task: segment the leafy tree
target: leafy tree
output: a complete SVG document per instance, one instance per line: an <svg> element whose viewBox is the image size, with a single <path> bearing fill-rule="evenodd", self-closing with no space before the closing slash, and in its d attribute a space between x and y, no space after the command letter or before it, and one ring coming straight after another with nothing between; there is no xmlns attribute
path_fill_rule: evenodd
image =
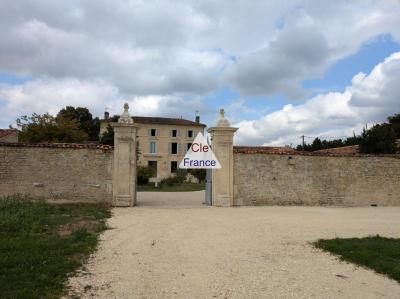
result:
<svg viewBox="0 0 400 299"><path fill-rule="evenodd" d="M361 136L360 149L360 153L385 154L390 154L395 153L396 149L395 140L396 140L396 136L391 124L385 123L381 124L378 124L367 130L365 128Z"/></svg>
<svg viewBox="0 0 400 299"><path fill-rule="evenodd" d="M114 132L113 128L109 125L107 127L107 131L103 133L100 137L99 143L109 145L114 145Z"/></svg>
<svg viewBox="0 0 400 299"><path fill-rule="evenodd" d="M394 133L395 137L396 138L400 138L400 114L396 114L396 115L389 117L388 118L388 123L391 125L393 133Z"/></svg>
<svg viewBox="0 0 400 299"><path fill-rule="evenodd" d="M39 142L82 142L88 139L88 135L86 133L79 129L79 123L74 120L64 118L60 116L57 120L48 113L42 115L34 113L30 116L23 116L17 120L17 124L21 132L20 133L19 137L22 142L36 143Z"/></svg>
<svg viewBox="0 0 400 299"><path fill-rule="evenodd" d="M114 132L113 128L109 125L107 127L107 131L103 133L100 137L100 142L101 144L114 145ZM118 120L120 116L119 115L115 115L111 117L110 118L110 122L118 122Z"/></svg>
<svg viewBox="0 0 400 299"><path fill-rule="evenodd" d="M67 106L59 111L56 118L57 120L61 118L78 121L79 125L79 129L85 132L88 136L89 140L97 142L100 128L100 122L97 117L93 119L92 115L88 109L83 107L79 107Z"/></svg>

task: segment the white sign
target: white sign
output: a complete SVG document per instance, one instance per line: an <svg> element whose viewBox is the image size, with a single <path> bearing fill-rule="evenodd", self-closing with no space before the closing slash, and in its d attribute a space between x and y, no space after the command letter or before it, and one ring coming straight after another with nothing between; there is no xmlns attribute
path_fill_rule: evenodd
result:
<svg viewBox="0 0 400 299"><path fill-rule="evenodd" d="M185 156L179 165L179 168L186 169L218 169L222 167L213 152L207 140L200 131L199 132Z"/></svg>

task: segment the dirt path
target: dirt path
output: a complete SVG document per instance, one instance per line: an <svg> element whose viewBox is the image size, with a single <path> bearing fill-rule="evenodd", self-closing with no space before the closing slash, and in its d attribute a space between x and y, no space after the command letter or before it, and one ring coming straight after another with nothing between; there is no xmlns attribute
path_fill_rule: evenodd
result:
<svg viewBox="0 0 400 299"><path fill-rule="evenodd" d="M85 298L196 298L400 298L400 284L374 272L343 262L328 254L313 248L308 242L321 238L365 236L375 234L391 237L400 237L400 208L372 208L266 207L216 208L202 205L203 192L177 193L147 193L139 196L140 207L114 209L114 215L109 223L114 229L105 232L99 250L87 265L88 274L71 279L71 286ZM168 204L162 205L166 199Z"/></svg>

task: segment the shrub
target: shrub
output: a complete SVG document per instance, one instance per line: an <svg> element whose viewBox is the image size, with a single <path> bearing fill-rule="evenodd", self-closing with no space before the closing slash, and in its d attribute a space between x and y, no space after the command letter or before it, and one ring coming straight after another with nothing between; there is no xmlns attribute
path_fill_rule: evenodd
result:
<svg viewBox="0 0 400 299"><path fill-rule="evenodd" d="M206 175L206 169L189 169L188 172L198 179L199 182L201 182L205 181Z"/></svg>
<svg viewBox="0 0 400 299"><path fill-rule="evenodd" d="M148 184L150 178L154 176L154 172L151 168L143 166L138 166L137 171L137 182L139 185L143 185Z"/></svg>

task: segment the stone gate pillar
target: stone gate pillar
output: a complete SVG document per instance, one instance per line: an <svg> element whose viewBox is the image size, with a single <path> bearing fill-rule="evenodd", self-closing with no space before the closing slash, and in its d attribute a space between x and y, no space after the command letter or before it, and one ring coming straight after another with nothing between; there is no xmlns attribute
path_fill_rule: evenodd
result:
<svg viewBox="0 0 400 299"><path fill-rule="evenodd" d="M221 165L221 169L212 169L212 205L222 207L233 206L233 137L238 128L231 127L228 121L224 116L224 109L220 109L220 117L215 127L210 127L207 131L211 134L212 142L212 149L214 153Z"/></svg>
<svg viewBox="0 0 400 299"><path fill-rule="evenodd" d="M138 127L128 113L129 107L127 103L124 104L124 111L117 123L110 123L114 130L114 149L113 172L113 201L111 205L121 207L134 206L136 203L136 136Z"/></svg>

